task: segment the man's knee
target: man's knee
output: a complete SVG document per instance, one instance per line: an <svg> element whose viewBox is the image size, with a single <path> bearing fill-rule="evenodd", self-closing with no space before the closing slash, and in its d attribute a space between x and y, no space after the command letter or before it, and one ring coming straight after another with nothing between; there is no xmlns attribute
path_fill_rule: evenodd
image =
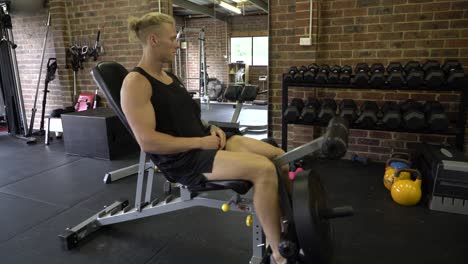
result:
<svg viewBox="0 0 468 264"><path fill-rule="evenodd" d="M278 157L283 155L284 153L285 155L285 151L284 150L280 148L276 148L275 151L276 151L275 156Z"/></svg>
<svg viewBox="0 0 468 264"><path fill-rule="evenodd" d="M277 173L275 165L268 159L264 158L259 166L257 173L258 173L257 182L257 183L264 184L270 184L277 185L278 180L277 177Z"/></svg>

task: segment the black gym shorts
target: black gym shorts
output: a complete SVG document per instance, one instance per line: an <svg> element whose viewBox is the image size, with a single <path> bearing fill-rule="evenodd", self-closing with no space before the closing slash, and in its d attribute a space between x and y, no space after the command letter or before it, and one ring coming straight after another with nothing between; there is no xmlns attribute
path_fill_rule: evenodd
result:
<svg viewBox="0 0 468 264"><path fill-rule="evenodd" d="M176 182L188 186L200 185L198 184L207 180L203 173L211 173L213 168L214 159L218 150L214 149L210 150L195 149L190 151L171 155L150 155L151 159L170 182ZM235 134L230 133L226 133L226 141Z"/></svg>

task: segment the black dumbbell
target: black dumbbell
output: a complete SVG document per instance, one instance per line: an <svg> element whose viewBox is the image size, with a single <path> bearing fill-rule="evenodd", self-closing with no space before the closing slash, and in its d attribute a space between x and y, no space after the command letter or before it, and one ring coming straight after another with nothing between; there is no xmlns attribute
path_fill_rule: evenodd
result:
<svg viewBox="0 0 468 264"><path fill-rule="evenodd" d="M369 80L369 67L367 63L358 63L355 69L355 71L354 84L361 87L367 87Z"/></svg>
<svg viewBox="0 0 468 264"><path fill-rule="evenodd" d="M316 76L315 81L317 83L322 84L327 83L328 79L328 75L330 71L330 67L327 65L321 65L319 71Z"/></svg>
<svg viewBox="0 0 468 264"><path fill-rule="evenodd" d="M323 99L321 103L320 110L318 115L318 119L321 123L326 124L335 116L337 108L336 102L332 99Z"/></svg>
<svg viewBox="0 0 468 264"><path fill-rule="evenodd" d="M351 80L352 69L351 66L347 65L346 65L342 67L339 79L339 83L344 84L349 84Z"/></svg>
<svg viewBox="0 0 468 264"><path fill-rule="evenodd" d="M341 71L341 67L339 65L335 65L330 68L330 72L328 76L328 83L335 84L336 84L339 82L339 78Z"/></svg>
<svg viewBox="0 0 468 264"><path fill-rule="evenodd" d="M317 99L310 97L306 100L304 107L302 111L301 116L302 119L305 124L311 124L315 121L316 121L318 113L320 106L320 104Z"/></svg>
<svg viewBox="0 0 468 264"><path fill-rule="evenodd" d="M375 63L371 65L371 75L369 83L370 83L371 87L376 89L383 88L385 84L385 75L384 77L385 68L383 64L379 63Z"/></svg>
<svg viewBox="0 0 468 264"><path fill-rule="evenodd" d="M447 60L442 67L443 70L447 79L447 84L448 84L450 88L459 88L463 85L464 77L464 70L462 65L459 61L455 60Z"/></svg>
<svg viewBox="0 0 468 264"><path fill-rule="evenodd" d="M438 61L432 60L427 60L423 66L423 70L425 73L425 78L424 78L426 85L429 89L436 89L440 88L443 84L444 80L444 74L442 70Z"/></svg>
<svg viewBox="0 0 468 264"><path fill-rule="evenodd" d="M423 112L423 108L422 104L411 99L408 99L401 104L400 107L402 115L402 122L405 128L412 131L420 130L424 128L425 124L425 116Z"/></svg>
<svg viewBox="0 0 468 264"><path fill-rule="evenodd" d="M320 68L318 64L314 63L310 64L308 66L309 71L313 72L314 73L318 73Z"/></svg>
<svg viewBox="0 0 468 264"><path fill-rule="evenodd" d="M405 84L405 77L403 69L403 67L400 62L391 62L387 67L387 74L388 72L387 82L390 88L401 89Z"/></svg>
<svg viewBox="0 0 468 264"><path fill-rule="evenodd" d="M424 106L424 111L426 119L426 122L428 126L432 131L437 132L443 132L447 130L449 125L449 121L447 116L442 105L439 102L435 101L427 101Z"/></svg>
<svg viewBox="0 0 468 264"><path fill-rule="evenodd" d="M308 65L308 70L305 72L303 77L305 82L311 83L314 82L315 77L319 70L319 67L316 63Z"/></svg>
<svg viewBox="0 0 468 264"><path fill-rule="evenodd" d="M423 72L419 62L415 61L408 61L410 62L406 63L404 68L406 75L406 81L408 88L412 89L416 89L421 88L424 82L424 72Z"/></svg>
<svg viewBox="0 0 468 264"><path fill-rule="evenodd" d="M359 116L356 121L357 126L363 128L374 128L378 120L378 114L379 108L376 102L374 101L365 101L361 106Z"/></svg>
<svg viewBox="0 0 468 264"><path fill-rule="evenodd" d="M348 120L349 124L353 124L357 117L357 107L355 102L351 99L344 99L340 102L339 111L339 115L344 118Z"/></svg>
<svg viewBox="0 0 468 264"><path fill-rule="evenodd" d="M307 70L307 67L303 66L301 66L298 70L297 74L296 72L294 76L294 81L298 83L303 82L304 78L304 74Z"/></svg>
<svg viewBox="0 0 468 264"><path fill-rule="evenodd" d="M383 105L381 109L382 114L383 114L382 118L382 122L385 127L386 128L392 130L399 128L401 123L401 116L400 107L396 102L390 101L386 101Z"/></svg>
<svg viewBox="0 0 468 264"><path fill-rule="evenodd" d="M289 82L293 82L294 80L294 75L299 71L297 67L295 66L291 67L290 68L286 74L284 76L284 81Z"/></svg>
<svg viewBox="0 0 468 264"><path fill-rule="evenodd" d="M288 123L292 123L297 122L299 118L301 113L304 106L304 103L302 99L298 98L294 98L291 100L291 104L288 107L286 111L284 113L284 117L287 121Z"/></svg>

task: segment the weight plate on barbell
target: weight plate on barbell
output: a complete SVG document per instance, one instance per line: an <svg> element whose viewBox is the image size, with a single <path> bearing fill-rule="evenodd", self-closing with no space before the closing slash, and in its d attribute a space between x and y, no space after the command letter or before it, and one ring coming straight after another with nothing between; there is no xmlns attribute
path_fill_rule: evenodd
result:
<svg viewBox="0 0 468 264"><path fill-rule="evenodd" d="M331 263L333 252L333 231L328 219L321 218L319 213L321 209L327 209L327 198L325 190L321 182L319 174L312 170L307 170L297 174L293 186L293 211L297 237L301 248L304 254L304 263Z"/></svg>

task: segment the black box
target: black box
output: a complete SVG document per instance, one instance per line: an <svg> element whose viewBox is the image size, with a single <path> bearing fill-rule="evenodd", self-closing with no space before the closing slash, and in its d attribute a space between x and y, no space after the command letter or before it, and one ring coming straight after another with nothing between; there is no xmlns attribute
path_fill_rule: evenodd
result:
<svg viewBox="0 0 468 264"><path fill-rule="evenodd" d="M98 108L85 111L63 114L61 114L63 130L63 136L65 145L65 149L68 154L76 155L86 157L111 160L119 156L138 152L139 148L136 141L124 126L115 114L112 109L106 108Z"/></svg>
<svg viewBox="0 0 468 264"><path fill-rule="evenodd" d="M415 160L415 164L422 174L423 190L427 197L430 209L435 210L457 213L468 214L468 159L465 158L463 153L452 147L440 146L441 145L418 144Z"/></svg>

